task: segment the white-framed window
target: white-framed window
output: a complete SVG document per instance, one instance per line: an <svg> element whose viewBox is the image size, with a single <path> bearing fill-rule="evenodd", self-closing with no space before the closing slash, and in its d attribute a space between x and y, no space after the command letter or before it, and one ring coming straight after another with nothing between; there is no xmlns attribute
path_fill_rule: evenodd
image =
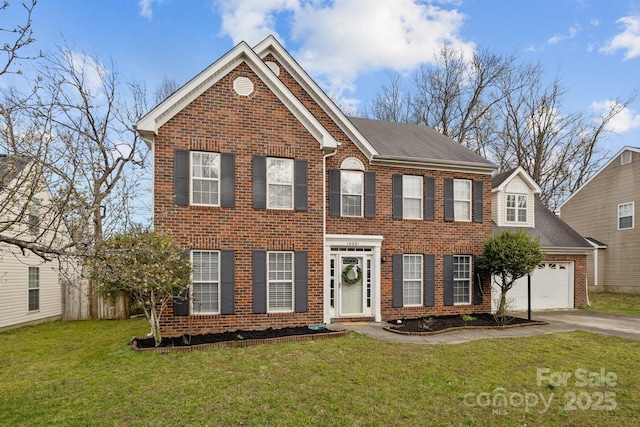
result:
<svg viewBox="0 0 640 427"><path fill-rule="evenodd" d="M454 304L471 304L471 256L467 255L454 255L453 272L454 285L453 286L453 298Z"/></svg>
<svg viewBox="0 0 640 427"><path fill-rule="evenodd" d="M618 205L618 230L629 229L634 229L634 202L627 203Z"/></svg>
<svg viewBox="0 0 640 427"><path fill-rule="evenodd" d="M342 170L340 175L341 179L341 215L359 217L363 216L364 188L364 173L359 171Z"/></svg>
<svg viewBox="0 0 640 427"><path fill-rule="evenodd" d="M423 255L403 255L403 306L418 306L422 305L423 268Z"/></svg>
<svg viewBox="0 0 640 427"><path fill-rule="evenodd" d="M471 193L472 180L454 179L453 185L454 205L454 221L471 221Z"/></svg>
<svg viewBox="0 0 640 427"><path fill-rule="evenodd" d="M283 158L266 158L267 202L267 209L293 209L294 199L294 160Z"/></svg>
<svg viewBox="0 0 640 427"><path fill-rule="evenodd" d="M31 234L39 234L39 228L40 220L39 216L40 206L40 199L36 197L33 197L30 202L29 208L29 212L27 220L28 229Z"/></svg>
<svg viewBox="0 0 640 427"><path fill-rule="evenodd" d="M527 195L523 195L507 194L506 199L506 220L509 222L527 222Z"/></svg>
<svg viewBox="0 0 640 427"><path fill-rule="evenodd" d="M202 250L204 251L191 251L192 272L192 310L193 314L216 314L220 312L220 255L219 251Z"/></svg>
<svg viewBox="0 0 640 427"><path fill-rule="evenodd" d="M403 219L422 219L423 211L422 207L423 205L423 177L419 176L403 175L402 180L403 190L402 188L403 204Z"/></svg>
<svg viewBox="0 0 640 427"><path fill-rule="evenodd" d="M28 311L39 311L40 294L40 286L39 267L28 267Z"/></svg>
<svg viewBox="0 0 640 427"><path fill-rule="evenodd" d="M294 310L294 252L273 251L267 253L267 312L290 312Z"/></svg>
<svg viewBox="0 0 640 427"><path fill-rule="evenodd" d="M191 204L196 205L219 206L220 182L220 153L191 151L191 168L190 172L191 186Z"/></svg>

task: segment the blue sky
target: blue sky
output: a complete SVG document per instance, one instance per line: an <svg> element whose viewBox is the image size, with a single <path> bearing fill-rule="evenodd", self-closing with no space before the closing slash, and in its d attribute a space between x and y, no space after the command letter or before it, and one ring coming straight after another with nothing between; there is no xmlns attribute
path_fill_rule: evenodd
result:
<svg viewBox="0 0 640 427"><path fill-rule="evenodd" d="M354 106L366 106L385 80L389 70L408 74L420 64L432 61L434 49L443 41L458 44L468 50L486 48L505 55L514 53L523 61L542 64L549 76L558 75L569 91L564 99L567 109L596 115L603 104L640 90L640 0L445 0L441 1L397 0L114 0L107 1L80 0L49 1L41 0L34 13L33 29L38 48L44 51L63 36L70 43L105 62L113 59L124 80L144 81L153 90L165 75L182 85L242 40L252 45L273 33L327 93L337 94ZM604 142L612 154L625 145L640 146L640 97L612 124L615 133Z"/></svg>

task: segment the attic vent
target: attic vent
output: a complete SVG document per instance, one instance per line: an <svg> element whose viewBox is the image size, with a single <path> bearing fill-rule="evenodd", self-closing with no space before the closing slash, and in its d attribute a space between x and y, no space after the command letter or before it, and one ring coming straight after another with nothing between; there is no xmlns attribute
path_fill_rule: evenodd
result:
<svg viewBox="0 0 640 427"><path fill-rule="evenodd" d="M233 85L234 90L241 96L247 96L251 94L254 90L254 86L252 82L249 78L245 77L239 77L234 80Z"/></svg>
<svg viewBox="0 0 640 427"><path fill-rule="evenodd" d="M631 151L626 151L622 153L621 158L621 165L625 165L631 163L632 159L632 155Z"/></svg>
<svg viewBox="0 0 640 427"><path fill-rule="evenodd" d="M279 76L280 74L280 68L277 63L276 63L272 61L267 61L266 64L273 72L276 76Z"/></svg>

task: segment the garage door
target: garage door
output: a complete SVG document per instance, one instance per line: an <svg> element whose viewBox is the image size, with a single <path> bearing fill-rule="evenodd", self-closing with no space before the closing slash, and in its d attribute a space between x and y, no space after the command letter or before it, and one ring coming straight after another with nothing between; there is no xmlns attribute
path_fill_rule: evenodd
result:
<svg viewBox="0 0 640 427"><path fill-rule="evenodd" d="M540 309L573 308L573 282L572 263L568 262L546 262L539 265L532 274L531 281L531 305L532 309ZM527 278L526 276L517 280L513 287L507 292L507 299L511 301L508 307L511 310L527 310L528 306L527 289ZM498 287L494 285L492 292L492 301L493 309L496 309L499 301L500 291Z"/></svg>

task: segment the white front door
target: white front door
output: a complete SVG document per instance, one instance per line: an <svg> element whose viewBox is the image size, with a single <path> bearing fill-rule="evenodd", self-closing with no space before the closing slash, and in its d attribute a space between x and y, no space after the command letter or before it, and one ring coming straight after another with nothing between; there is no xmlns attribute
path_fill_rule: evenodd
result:
<svg viewBox="0 0 640 427"><path fill-rule="evenodd" d="M340 255L339 282L339 317L345 317L364 314L364 307L366 303L364 299L365 292L364 285L367 281L363 279L367 270L364 261L364 256L360 255Z"/></svg>

